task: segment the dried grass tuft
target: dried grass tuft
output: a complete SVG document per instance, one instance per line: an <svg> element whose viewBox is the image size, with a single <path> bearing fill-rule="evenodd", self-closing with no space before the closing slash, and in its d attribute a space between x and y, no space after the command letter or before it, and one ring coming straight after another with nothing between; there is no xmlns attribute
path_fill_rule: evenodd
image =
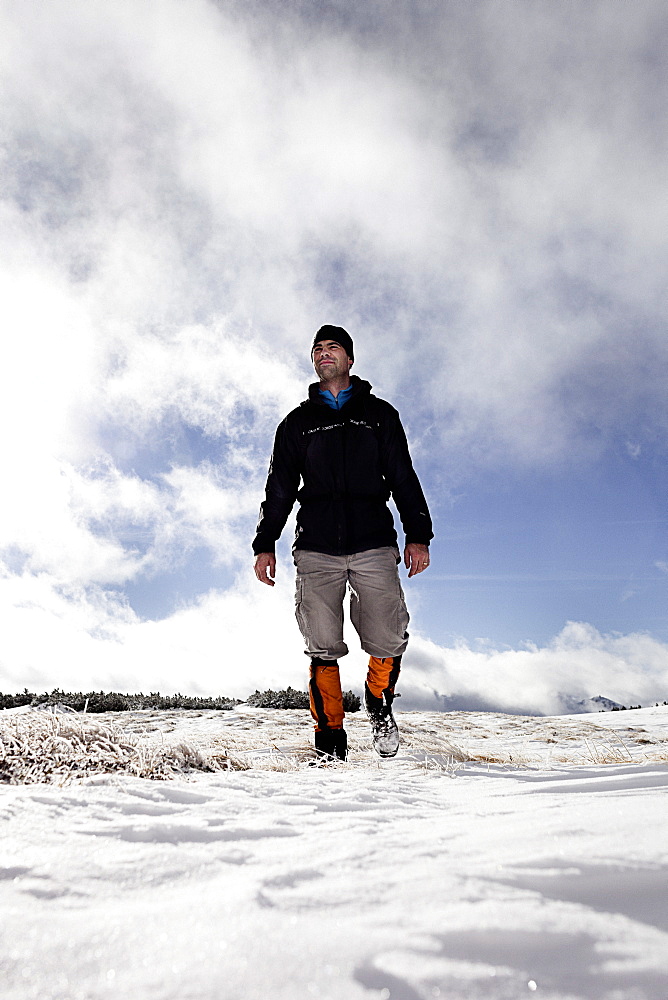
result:
<svg viewBox="0 0 668 1000"><path fill-rule="evenodd" d="M615 745L609 742L603 742L595 744L588 740L584 740L584 748L581 755L585 763L604 764L621 764L634 762L634 757L629 749L619 737L619 744Z"/></svg>
<svg viewBox="0 0 668 1000"><path fill-rule="evenodd" d="M77 716L33 712L9 717L0 721L0 783L21 784L42 782L63 784L73 779L104 773L118 772L155 779L166 779L183 772L242 769L243 765L219 750L214 758L184 742L169 744L152 740L143 740L115 725Z"/></svg>

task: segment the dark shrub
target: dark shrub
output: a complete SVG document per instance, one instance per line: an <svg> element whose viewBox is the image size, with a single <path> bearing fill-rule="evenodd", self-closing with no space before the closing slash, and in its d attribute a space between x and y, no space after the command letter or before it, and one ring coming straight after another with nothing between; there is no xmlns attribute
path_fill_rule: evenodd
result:
<svg viewBox="0 0 668 1000"><path fill-rule="evenodd" d="M162 709L231 710L241 702L237 699L231 699L220 696L213 698L193 697L180 695L162 696L159 692L148 694L123 694L116 692L65 692L56 688L52 692L39 695L25 689L23 693L14 695L0 693L0 709L18 707L26 705L59 704L66 705L79 712L100 713L111 711L134 711L144 709Z"/></svg>
<svg viewBox="0 0 668 1000"><path fill-rule="evenodd" d="M284 709L309 709L309 698L308 693L289 688L277 691L269 689L262 692L257 690L245 700L247 704L254 707ZM347 691L342 693L344 710L352 713L358 711L361 705L360 698L351 691Z"/></svg>

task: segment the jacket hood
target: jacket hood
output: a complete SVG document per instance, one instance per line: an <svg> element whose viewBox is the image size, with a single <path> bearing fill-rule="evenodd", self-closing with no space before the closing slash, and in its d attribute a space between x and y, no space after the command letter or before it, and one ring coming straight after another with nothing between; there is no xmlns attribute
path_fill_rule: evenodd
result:
<svg viewBox="0 0 668 1000"><path fill-rule="evenodd" d="M351 375L350 379L352 388L351 400L362 394L369 394L372 387L368 381L362 379L355 375ZM320 382L315 382L309 385L309 398L306 402L312 402L318 405L326 406L327 404L322 399L319 394L320 386Z"/></svg>

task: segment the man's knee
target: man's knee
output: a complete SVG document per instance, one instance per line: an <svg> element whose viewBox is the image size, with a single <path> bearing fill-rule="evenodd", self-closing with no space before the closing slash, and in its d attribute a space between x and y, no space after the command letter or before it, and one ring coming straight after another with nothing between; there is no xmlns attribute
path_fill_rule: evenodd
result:
<svg viewBox="0 0 668 1000"><path fill-rule="evenodd" d="M363 649L371 655L379 657L400 656L405 650L407 645L409 616L397 570L395 557L396 549L387 547L383 549L360 553L354 564L354 571L351 575L351 618L360 640Z"/></svg>
<svg viewBox="0 0 668 1000"><path fill-rule="evenodd" d="M342 559L308 551L295 552L295 562L297 569L295 608L297 621L306 645L306 654L333 660L349 651L343 640L343 600L346 582L345 567Z"/></svg>

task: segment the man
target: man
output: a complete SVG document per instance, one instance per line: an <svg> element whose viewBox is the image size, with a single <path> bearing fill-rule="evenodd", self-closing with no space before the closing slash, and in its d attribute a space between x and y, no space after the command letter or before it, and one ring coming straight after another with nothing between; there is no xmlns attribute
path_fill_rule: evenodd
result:
<svg viewBox="0 0 668 1000"><path fill-rule="evenodd" d="M409 578L427 569L432 528L426 501L412 464L398 412L389 403L372 395L370 384L349 373L354 361L353 341L345 329L327 324L315 334L311 354L318 381L309 387L309 398L288 414L277 429L263 503L253 545L257 580L273 587L276 567L275 546L296 499L300 502L293 553L297 572L296 615L311 660L309 694L318 755L346 760L347 748L338 659L349 651L343 640L343 602L347 586L350 591L350 616L365 651L370 655L365 691L365 706L371 722L375 749L383 758L396 755L400 741L392 707L402 656L407 646L409 618L397 570L400 559L395 528L387 501L392 494L405 532L404 560Z"/></svg>

